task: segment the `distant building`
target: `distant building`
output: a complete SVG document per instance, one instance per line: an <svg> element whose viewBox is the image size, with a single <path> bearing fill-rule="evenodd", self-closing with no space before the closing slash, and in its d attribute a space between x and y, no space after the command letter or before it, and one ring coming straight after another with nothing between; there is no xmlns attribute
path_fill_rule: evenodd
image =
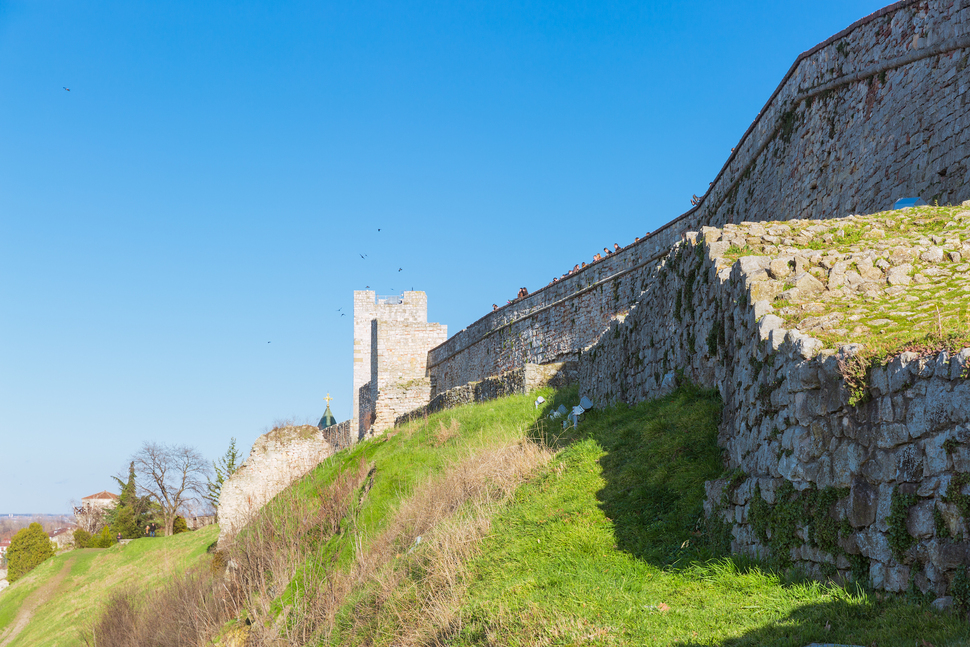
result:
<svg viewBox="0 0 970 647"><path fill-rule="evenodd" d="M81 506L73 508L78 527L92 533L100 530L103 525L103 520L107 512L118 504L120 497L112 492L103 491L98 493L84 497Z"/></svg>
<svg viewBox="0 0 970 647"><path fill-rule="evenodd" d="M3 539L0 543L0 564L5 565L7 549L8 549L11 543L11 539Z"/></svg>
<svg viewBox="0 0 970 647"><path fill-rule="evenodd" d="M48 534L51 541L55 546L57 550L64 550L73 546L73 531L77 528L72 526L58 528Z"/></svg>
<svg viewBox="0 0 970 647"><path fill-rule="evenodd" d="M121 498L112 492L102 491L102 492L84 497L82 500L82 510L100 509L105 510L114 507Z"/></svg>

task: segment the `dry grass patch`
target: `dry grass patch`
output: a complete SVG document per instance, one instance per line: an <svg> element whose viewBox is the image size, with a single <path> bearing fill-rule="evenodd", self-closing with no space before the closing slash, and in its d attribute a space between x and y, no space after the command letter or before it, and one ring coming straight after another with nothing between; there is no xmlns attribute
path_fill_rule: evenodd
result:
<svg viewBox="0 0 970 647"><path fill-rule="evenodd" d="M478 542L489 530L493 513L511 498L517 488L550 459L551 452L533 443L524 441L467 455L439 478L431 479L405 499L389 525L366 549L359 551L353 570L353 579L360 584L371 583L367 594L355 603L350 633L368 635L378 644L410 645L435 644L461 624L458 613L465 591L466 560L478 551Z"/></svg>
<svg viewBox="0 0 970 647"><path fill-rule="evenodd" d="M434 434L432 440L433 446L437 447L442 445L456 436L458 432L459 426L457 419L451 419L450 426L446 427L442 421L439 421L439 428Z"/></svg>
<svg viewBox="0 0 970 647"><path fill-rule="evenodd" d="M358 514L368 503L368 491L382 472L361 457L354 468L341 472L315 500L300 496L280 497L264 509L227 551L229 589L241 591L236 615L247 620L247 645L302 645L326 638L342 644L356 637L373 643L403 645L431 643L442 627L455 627L464 590L465 560L477 550L477 543L488 531L492 515L552 454L532 442L522 441L485 449L468 449L452 465L406 492L384 526L369 538L358 533ZM448 427L441 423L432 438L437 445L459 435L459 423L454 419Z"/></svg>

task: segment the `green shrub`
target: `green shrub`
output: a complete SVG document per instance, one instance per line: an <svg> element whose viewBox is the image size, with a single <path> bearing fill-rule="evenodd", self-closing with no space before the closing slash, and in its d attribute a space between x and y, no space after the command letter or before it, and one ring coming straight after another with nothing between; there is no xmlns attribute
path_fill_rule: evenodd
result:
<svg viewBox="0 0 970 647"><path fill-rule="evenodd" d="M8 566L8 580L11 584L25 575L42 562L49 558L54 556L54 549L48 536L39 523L35 522L17 532L12 539L7 552Z"/></svg>
<svg viewBox="0 0 970 647"><path fill-rule="evenodd" d="M95 548L107 548L111 546L115 543L115 538L111 528L106 526L98 534L91 537L88 547Z"/></svg>
<svg viewBox="0 0 970 647"><path fill-rule="evenodd" d="M176 516L173 525L173 535L182 533L188 531L189 529L185 520L182 516Z"/></svg>
<svg viewBox="0 0 970 647"><path fill-rule="evenodd" d="M88 548L92 539L91 533L83 529L79 528L74 531L73 535L75 548Z"/></svg>

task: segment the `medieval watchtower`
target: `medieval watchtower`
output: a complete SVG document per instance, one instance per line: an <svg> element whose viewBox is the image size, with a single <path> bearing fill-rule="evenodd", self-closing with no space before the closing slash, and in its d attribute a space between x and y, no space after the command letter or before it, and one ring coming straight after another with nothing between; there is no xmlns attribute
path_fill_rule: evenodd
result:
<svg viewBox="0 0 970 647"><path fill-rule="evenodd" d="M421 291L408 291L399 296L376 296L374 291L354 291L354 394L352 429L361 437L368 433L379 433L393 425L396 417L428 403L430 398L431 384L427 372L427 355L429 350L447 340L447 327L439 323L427 323L427 295Z"/></svg>

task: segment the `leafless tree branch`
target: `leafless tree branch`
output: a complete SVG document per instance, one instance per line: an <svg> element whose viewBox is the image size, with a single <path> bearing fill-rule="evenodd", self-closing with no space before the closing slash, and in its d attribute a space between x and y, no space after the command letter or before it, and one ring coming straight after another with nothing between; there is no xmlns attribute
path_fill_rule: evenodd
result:
<svg viewBox="0 0 970 647"><path fill-rule="evenodd" d="M182 445L169 445L145 441L141 448L131 459L135 464L136 473L142 477L137 480L140 495L150 497L159 504L162 509L165 522L165 534L170 535L177 515L183 507L201 498L206 492L207 479L211 469L210 465L195 449Z"/></svg>

